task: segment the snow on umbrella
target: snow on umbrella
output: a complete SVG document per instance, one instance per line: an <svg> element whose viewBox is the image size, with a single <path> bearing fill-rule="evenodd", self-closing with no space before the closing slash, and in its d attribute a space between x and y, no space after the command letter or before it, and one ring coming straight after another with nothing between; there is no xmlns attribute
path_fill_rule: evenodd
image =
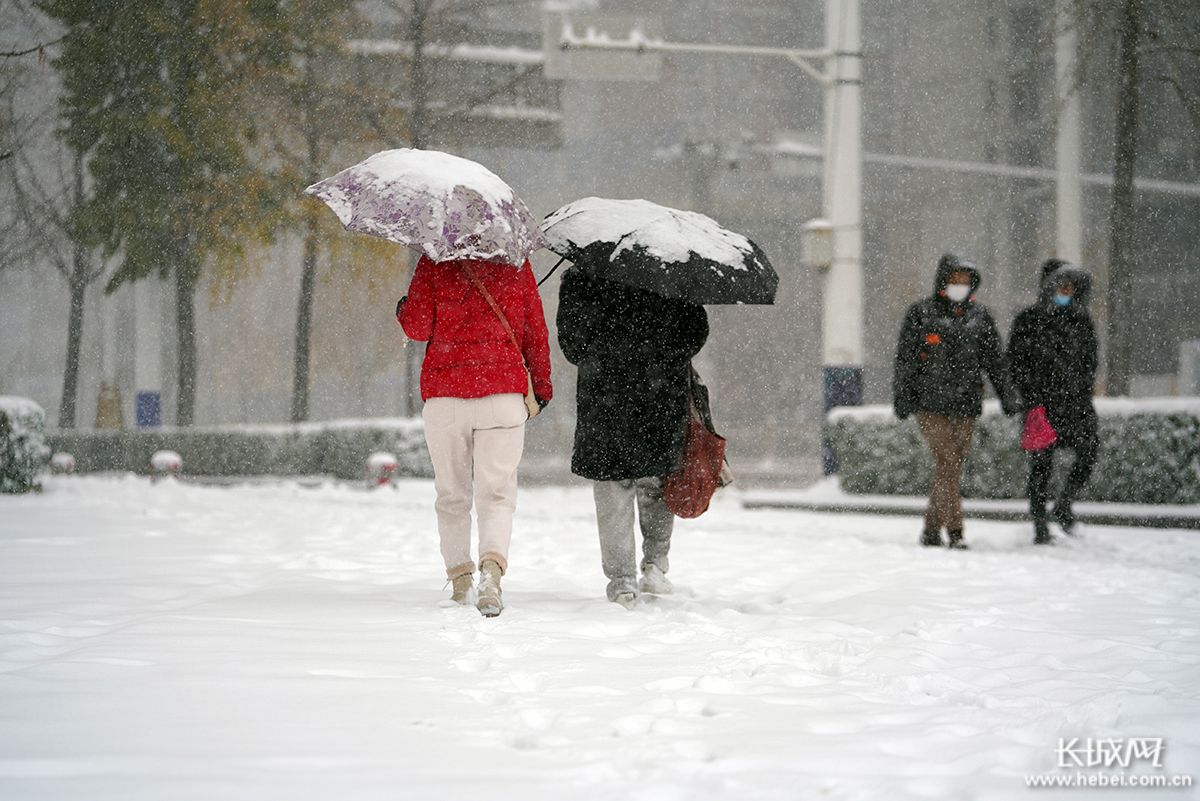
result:
<svg viewBox="0 0 1200 801"><path fill-rule="evenodd" d="M309 187L304 191L327 203L348 230L370 234L411 248L436 261L468 258L522 265L532 252L546 245L526 205L504 181L479 163L438 151L405 148L383 151Z"/></svg>
<svg viewBox="0 0 1200 801"><path fill-rule="evenodd" d="M697 304L773 304L779 278L761 249L748 238L723 228L706 215L669 208L644 200L619 200L590 197L570 203L547 216L541 226L550 250L575 263L592 275Z"/></svg>

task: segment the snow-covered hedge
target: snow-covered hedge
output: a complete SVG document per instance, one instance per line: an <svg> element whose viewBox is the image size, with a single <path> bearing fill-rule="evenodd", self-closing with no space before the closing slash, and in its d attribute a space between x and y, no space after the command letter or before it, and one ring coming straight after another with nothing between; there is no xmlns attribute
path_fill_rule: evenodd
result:
<svg viewBox="0 0 1200 801"><path fill-rule="evenodd" d="M20 493L41 489L40 478L48 466L51 452L46 444L44 432L44 411L38 404L25 398L9 396L0 396L0 493Z"/></svg>
<svg viewBox="0 0 1200 801"><path fill-rule="evenodd" d="M398 456L397 476L432 476L420 420L396 419L365 419L282 425L249 425L129 431L55 432L49 438L54 450L72 453L76 459L76 472L109 471L151 472L150 459L156 451L169 450L181 455L184 475L235 476L274 475L329 475L347 480L364 479L369 454L383 450Z"/></svg>
<svg viewBox="0 0 1200 801"><path fill-rule="evenodd" d="M1200 503L1200 399L1131 400L1098 398L1100 449L1096 468L1080 499L1112 502L1181 504ZM839 464L839 478L843 490L857 494L922 495L928 492L932 463L914 419L899 421L887 405L833 410L827 418L826 429ZM1026 495L1027 458L1019 445L1020 420L1002 416L995 401L987 405L977 427L975 441L964 471L963 494L975 498L1020 498ZM1061 486L1065 456L1057 456L1053 488Z"/></svg>

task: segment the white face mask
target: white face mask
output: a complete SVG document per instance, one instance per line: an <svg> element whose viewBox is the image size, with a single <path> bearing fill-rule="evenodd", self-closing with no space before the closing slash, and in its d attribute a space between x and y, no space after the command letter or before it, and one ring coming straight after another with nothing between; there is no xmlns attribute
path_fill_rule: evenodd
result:
<svg viewBox="0 0 1200 801"><path fill-rule="evenodd" d="M945 290L945 294L948 299L956 303L960 303L967 299L970 294L970 286L963 284L951 284L946 286Z"/></svg>

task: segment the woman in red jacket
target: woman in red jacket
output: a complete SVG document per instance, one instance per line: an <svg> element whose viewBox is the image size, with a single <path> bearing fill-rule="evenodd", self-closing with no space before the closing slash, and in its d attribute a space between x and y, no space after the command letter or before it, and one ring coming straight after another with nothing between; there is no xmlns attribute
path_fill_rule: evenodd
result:
<svg viewBox="0 0 1200 801"><path fill-rule="evenodd" d="M524 397L531 381L538 405L544 407L552 398L548 334L536 281L528 261L518 268L503 263L468 260L435 263L423 256L417 265L406 297L399 302L396 315L408 338L428 342L420 374L426 439L433 466L441 549L456 602L467 603L474 581L475 562L471 559L471 508L474 495L479 531L479 580L477 607L487 617L501 612L500 576L506 574L517 488L517 471L523 450L524 428L528 415Z"/></svg>

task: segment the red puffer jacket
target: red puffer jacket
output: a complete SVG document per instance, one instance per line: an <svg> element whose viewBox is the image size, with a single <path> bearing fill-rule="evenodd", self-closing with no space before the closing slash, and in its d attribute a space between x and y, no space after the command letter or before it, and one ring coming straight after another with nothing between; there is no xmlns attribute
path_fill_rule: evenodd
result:
<svg viewBox="0 0 1200 801"><path fill-rule="evenodd" d="M435 263L423 256L417 264L407 295L398 308L397 318L409 338L428 342L421 373L421 392L423 401L433 397L477 398L499 393L526 393L527 383L521 356L530 369L536 397L546 403L552 398L548 334L536 281L528 261L518 270L508 264L470 260ZM468 278L461 265L466 265L486 288L503 311L522 349L520 355L488 302Z"/></svg>

